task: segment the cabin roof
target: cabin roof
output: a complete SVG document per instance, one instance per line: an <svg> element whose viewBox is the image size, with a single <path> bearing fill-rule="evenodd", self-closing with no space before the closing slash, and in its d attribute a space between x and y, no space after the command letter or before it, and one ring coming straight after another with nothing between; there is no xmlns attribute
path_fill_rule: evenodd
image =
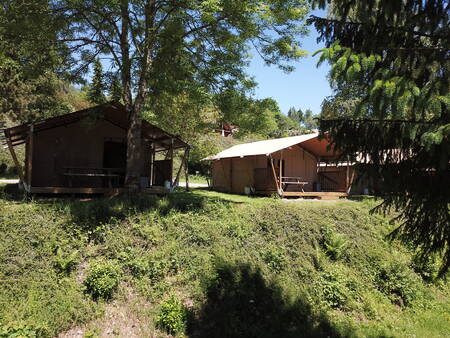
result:
<svg viewBox="0 0 450 338"><path fill-rule="evenodd" d="M330 150L327 149L329 143L326 139L318 140L318 133L313 133L304 135L281 138L254 142L237 145L227 149L215 155L210 156L204 159L207 160L219 160L224 158L228 158L252 156L265 155L267 156L278 151L289 148L296 145L300 145L307 150L317 156L326 157L334 157L334 153Z"/></svg>
<svg viewBox="0 0 450 338"><path fill-rule="evenodd" d="M38 121L32 123L34 134L47 130L67 125L78 122L83 119L98 114L98 118L105 120L125 130L128 130L129 120L124 107L121 103L115 102L111 102L63 115ZM179 137L171 134L143 120L142 127L142 138L156 144L156 151L170 148L172 141L174 149L187 147L188 145ZM9 140L13 146L19 145L25 143L29 134L31 123L27 123L15 127L4 129L5 135Z"/></svg>

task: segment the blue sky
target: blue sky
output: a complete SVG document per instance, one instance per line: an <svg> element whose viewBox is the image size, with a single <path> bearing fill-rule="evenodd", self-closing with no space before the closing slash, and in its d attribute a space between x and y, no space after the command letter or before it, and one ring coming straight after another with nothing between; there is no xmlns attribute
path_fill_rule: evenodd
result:
<svg viewBox="0 0 450 338"><path fill-rule="evenodd" d="M266 66L260 57L255 55L247 71L249 75L253 76L258 84L258 86L255 91L255 96L260 99L268 97L275 99L278 103L282 112L286 114L290 107L300 108L303 110L310 108L314 114L320 113L320 107L323 99L331 94L331 90L326 76L330 68L328 64L324 62L318 69L316 66L319 55L312 57L313 53L325 45L316 43L317 33L313 27L310 27L310 34L303 41L302 48L311 54L297 62L291 64L296 68L293 72L286 74L275 66ZM322 16L323 12L314 11L314 14Z"/></svg>

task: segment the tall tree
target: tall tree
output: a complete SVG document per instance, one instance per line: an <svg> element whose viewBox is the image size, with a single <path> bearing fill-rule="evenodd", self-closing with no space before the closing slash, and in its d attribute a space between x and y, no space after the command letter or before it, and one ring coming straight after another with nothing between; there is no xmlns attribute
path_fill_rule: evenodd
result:
<svg viewBox="0 0 450 338"><path fill-rule="evenodd" d="M118 102L120 102L122 98L122 93L123 91L121 86L120 79L115 75L117 74L113 74L111 80L110 79L109 94L110 100Z"/></svg>
<svg viewBox="0 0 450 338"><path fill-rule="evenodd" d="M230 1L222 0L194 0L180 1L146 0L63 0L53 1L55 13L62 15L68 22L66 31L60 35L61 41L68 43L73 55L78 57L77 67L72 68L75 73L86 69L86 64L91 62L99 55L110 56L121 77L122 99L130 118L128 134L126 185L132 189L138 189L142 115L145 105L151 108L154 101L162 91L190 91L202 96L225 87L234 87L247 80L243 68L247 63L250 45L269 64L276 64L286 71L293 69L284 62L302 57L305 53L299 49L299 39L306 31L301 22L309 11L305 0Z"/></svg>
<svg viewBox="0 0 450 338"><path fill-rule="evenodd" d="M56 35L61 23L49 11L49 6L46 1L28 0L3 0L0 5L0 120L6 118L21 122L31 121L46 116L50 113L55 114L65 113L68 109L60 99L57 94L62 85L61 78L62 54L65 50L61 48L56 48Z"/></svg>
<svg viewBox="0 0 450 338"><path fill-rule="evenodd" d="M327 60L332 64L331 77L333 81L362 88L353 115L337 119L320 121L321 132L326 132L331 136L336 147L346 155L360 154L367 162L363 169L380 182L385 197L381 207L401 209L401 224L392 235L415 244L424 257L436 253L443 256L441 275L450 269L450 214L448 210L450 203L450 76L450 2L438 0L414 0L394 1L366 0L362 1L346 0L334 0L330 18L322 18L314 16L310 19L327 45L326 49L322 50L321 61ZM313 1L323 9L329 1Z"/></svg>
<svg viewBox="0 0 450 338"><path fill-rule="evenodd" d="M88 89L87 93L87 97L90 102L94 104L104 104L107 100L105 94L105 92L107 89L104 79L103 68L101 63L99 59L96 59L94 63L92 81Z"/></svg>

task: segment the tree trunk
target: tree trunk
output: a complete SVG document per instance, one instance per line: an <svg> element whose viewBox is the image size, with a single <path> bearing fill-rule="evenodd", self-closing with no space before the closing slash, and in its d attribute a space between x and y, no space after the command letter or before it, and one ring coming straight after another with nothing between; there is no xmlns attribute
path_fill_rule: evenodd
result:
<svg viewBox="0 0 450 338"><path fill-rule="evenodd" d="M140 176L141 138L141 128L142 124L141 113L141 105L133 104L132 91L130 50L129 41L129 4L128 0L121 0L121 21L122 21L120 41L121 49L122 66L121 73L123 89L123 98L125 107L129 122L127 136L127 157L126 168L125 187L130 191L136 191L140 189Z"/></svg>
<svg viewBox="0 0 450 338"><path fill-rule="evenodd" d="M129 117L129 126L127 136L127 154L126 173L125 186L128 190L133 191L137 191L140 189L141 163L141 132L142 120L139 111L136 111L135 107L132 106L131 112L127 112Z"/></svg>

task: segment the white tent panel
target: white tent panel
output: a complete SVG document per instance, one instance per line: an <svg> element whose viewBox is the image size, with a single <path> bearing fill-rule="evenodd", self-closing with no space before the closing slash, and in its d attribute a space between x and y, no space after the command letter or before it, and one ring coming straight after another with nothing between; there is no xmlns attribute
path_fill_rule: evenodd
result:
<svg viewBox="0 0 450 338"><path fill-rule="evenodd" d="M313 133L304 135L275 139L259 141L255 142L242 144L234 146L223 151L215 155L210 156L204 159L206 160L217 160L225 158L242 157L249 156L264 155L268 155L273 153L290 147L318 137L318 133Z"/></svg>

